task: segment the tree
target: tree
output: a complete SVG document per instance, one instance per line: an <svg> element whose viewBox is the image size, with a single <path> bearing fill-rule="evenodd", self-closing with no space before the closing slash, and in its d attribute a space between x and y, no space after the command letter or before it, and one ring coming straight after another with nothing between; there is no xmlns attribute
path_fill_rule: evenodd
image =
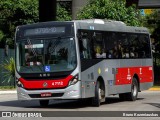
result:
<svg viewBox="0 0 160 120"><path fill-rule="evenodd" d="M0 48L4 48L5 45L7 40L7 44L9 44L10 48L12 48L14 47L13 40L15 34L15 30L16 26L28 24L37 22L39 21L38 10L38 0L0 0ZM60 21L71 20L71 16L67 10L59 5L58 4L57 11L57 20Z"/></svg>
<svg viewBox="0 0 160 120"><path fill-rule="evenodd" d="M152 35L157 42L160 42L160 33L159 35L160 31L160 11L158 10L153 10L152 14L148 15L145 17L146 21L147 22L145 22L147 27L151 29L150 30L152 34Z"/></svg>
<svg viewBox="0 0 160 120"><path fill-rule="evenodd" d="M71 14L69 13L70 12L65 9L67 8L60 6L62 5L57 5L57 13L56 20L59 21L69 21L73 18L71 18Z"/></svg>
<svg viewBox="0 0 160 120"><path fill-rule="evenodd" d="M133 26L141 26L141 23L139 19L140 19L140 14L139 16L140 11L136 9L136 6L133 6L126 8L125 4L126 6L125 0L90 0L87 5L80 10L77 16L78 19L91 19L95 18L104 19L108 19L113 20L122 21L128 25Z"/></svg>
<svg viewBox="0 0 160 120"><path fill-rule="evenodd" d="M0 3L0 30L3 31L4 35L2 39L1 37L1 42L3 43L1 47L3 47L5 43L6 39L10 40L8 41L10 42L6 43L10 45L10 47L13 47L13 42L14 34L16 26L30 23L37 22L38 20L38 0L1 0Z"/></svg>

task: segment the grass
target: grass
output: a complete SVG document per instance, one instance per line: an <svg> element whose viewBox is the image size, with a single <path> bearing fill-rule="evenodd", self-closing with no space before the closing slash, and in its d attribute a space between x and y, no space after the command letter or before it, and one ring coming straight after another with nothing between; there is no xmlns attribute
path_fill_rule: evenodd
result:
<svg viewBox="0 0 160 120"><path fill-rule="evenodd" d="M13 86L0 86L0 90L15 90L15 87Z"/></svg>

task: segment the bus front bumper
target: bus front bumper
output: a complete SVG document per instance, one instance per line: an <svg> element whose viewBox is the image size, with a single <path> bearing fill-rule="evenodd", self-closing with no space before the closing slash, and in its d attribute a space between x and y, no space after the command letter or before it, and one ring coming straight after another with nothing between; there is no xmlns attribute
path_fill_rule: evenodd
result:
<svg viewBox="0 0 160 120"><path fill-rule="evenodd" d="M63 89L57 89L41 90L27 90L21 87L17 87L17 92L18 100L41 100L46 99L44 100L48 99L46 100L53 99L80 99L81 97L81 82L79 81L74 85L68 86L67 88ZM49 93L53 96L45 97L40 97L42 96L40 95L45 93Z"/></svg>

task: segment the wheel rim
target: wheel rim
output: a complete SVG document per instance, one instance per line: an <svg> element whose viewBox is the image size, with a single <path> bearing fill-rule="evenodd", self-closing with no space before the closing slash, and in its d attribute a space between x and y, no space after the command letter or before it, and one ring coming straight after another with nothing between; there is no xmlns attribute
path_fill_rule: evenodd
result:
<svg viewBox="0 0 160 120"><path fill-rule="evenodd" d="M102 95L100 87L99 89L99 99L100 101L102 97L101 93Z"/></svg>
<svg viewBox="0 0 160 120"><path fill-rule="evenodd" d="M137 94L137 87L138 86L134 85L133 84L132 89L133 96L136 96Z"/></svg>

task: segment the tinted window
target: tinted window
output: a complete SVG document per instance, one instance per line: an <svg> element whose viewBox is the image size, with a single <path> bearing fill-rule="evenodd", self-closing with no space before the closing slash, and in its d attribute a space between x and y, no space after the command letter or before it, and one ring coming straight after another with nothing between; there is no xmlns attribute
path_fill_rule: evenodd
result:
<svg viewBox="0 0 160 120"><path fill-rule="evenodd" d="M148 35L140 34L131 34L129 35L130 47L130 54L133 54L134 56L134 58L149 58L151 57L150 42L149 37Z"/></svg>
<svg viewBox="0 0 160 120"><path fill-rule="evenodd" d="M94 32L93 35L94 51L94 57L97 58L106 58L106 50L104 42L105 40L104 39L103 32Z"/></svg>
<svg viewBox="0 0 160 120"><path fill-rule="evenodd" d="M92 58L93 54L93 46L92 48L93 44L92 46L92 40L90 39L92 39L91 35L89 31L79 31L79 41L80 55L81 59L92 59L93 57Z"/></svg>
<svg viewBox="0 0 160 120"><path fill-rule="evenodd" d="M130 57L129 52L129 46L127 38L127 35L124 33L117 33L113 32L109 32L104 35L106 35L105 38L105 43L107 54L107 58L113 59L114 57L114 59L119 58L128 58Z"/></svg>
<svg viewBox="0 0 160 120"><path fill-rule="evenodd" d="M144 34L133 34L129 33L111 32L93 31L92 31L83 30L79 32L80 36L79 39L81 58L91 59L94 58L99 58L118 59L125 59L144 58L150 58L151 56L150 43L149 36Z"/></svg>

